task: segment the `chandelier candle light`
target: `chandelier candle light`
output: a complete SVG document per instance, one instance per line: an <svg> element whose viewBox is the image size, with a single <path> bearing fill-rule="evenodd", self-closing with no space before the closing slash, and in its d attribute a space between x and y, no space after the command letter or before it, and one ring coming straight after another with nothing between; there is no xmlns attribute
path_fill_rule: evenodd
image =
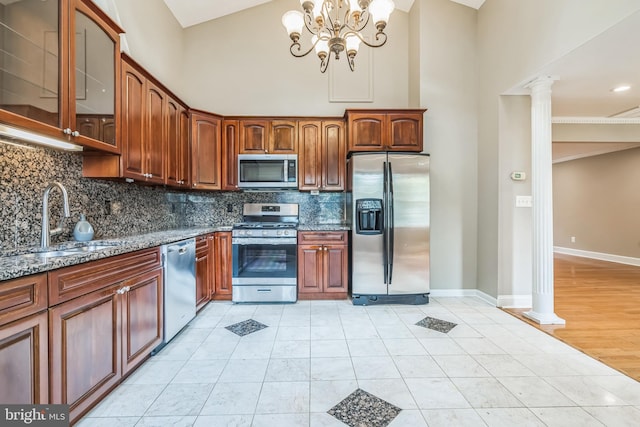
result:
<svg viewBox="0 0 640 427"><path fill-rule="evenodd" d="M282 21L292 42L290 49L291 54L296 57L303 57L315 50L321 62L320 69L323 74L326 70L332 53L338 61L342 52L346 51L349 67L353 72L355 65L354 60L361 42L370 47L381 47L387 42L387 35L383 32L388 22L389 17L395 6L392 0L299 0L305 13L295 10L287 11L282 17ZM373 43L365 40L361 33L370 21L374 23L377 30ZM307 50L302 52L300 40L304 26L312 35L311 40L312 46Z"/></svg>

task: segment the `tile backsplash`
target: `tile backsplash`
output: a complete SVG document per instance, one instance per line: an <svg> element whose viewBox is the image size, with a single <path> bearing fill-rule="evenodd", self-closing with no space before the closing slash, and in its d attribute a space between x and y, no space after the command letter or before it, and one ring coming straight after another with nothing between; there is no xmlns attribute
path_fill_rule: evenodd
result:
<svg viewBox="0 0 640 427"><path fill-rule="evenodd" d="M0 250L39 245L42 213L42 199L44 191L48 184L56 180L67 188L70 203L71 217L65 220L62 234L52 237L52 243L71 240L73 228L82 213L86 214L87 220L95 227L94 239L111 238L182 227L203 226L229 226L240 220L243 202L262 202L299 203L301 223L337 223L344 219L344 193L322 193L316 196L296 191L282 192L181 192L159 187L146 186L132 183L84 178L82 174L82 154L7 144L0 142ZM62 214L60 190L55 189L50 193L49 208L52 228L56 226Z"/></svg>

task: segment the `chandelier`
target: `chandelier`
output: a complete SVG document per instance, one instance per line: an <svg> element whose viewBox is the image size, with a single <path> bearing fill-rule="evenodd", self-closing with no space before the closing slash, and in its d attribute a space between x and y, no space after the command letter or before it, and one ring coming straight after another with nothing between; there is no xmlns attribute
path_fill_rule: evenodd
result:
<svg viewBox="0 0 640 427"><path fill-rule="evenodd" d="M292 42L290 49L291 54L296 57L304 57L314 49L321 62L320 67L321 72L325 73L332 53L338 61L341 53L346 51L347 61L352 72L355 66L355 58L361 42L372 48L383 46L387 40L387 36L384 31L391 13L395 7L392 0L299 0L305 13L295 10L287 11L282 17L282 21ZM375 40L371 42L365 40L361 33L367 25L371 20L376 28ZM310 47L306 51L302 50L300 39L304 26L312 34Z"/></svg>

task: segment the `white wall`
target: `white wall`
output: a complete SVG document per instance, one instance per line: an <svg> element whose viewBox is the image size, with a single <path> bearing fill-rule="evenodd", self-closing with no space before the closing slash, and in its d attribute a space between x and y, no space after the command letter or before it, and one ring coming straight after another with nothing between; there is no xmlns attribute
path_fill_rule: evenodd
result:
<svg viewBox="0 0 640 427"><path fill-rule="evenodd" d="M500 175L499 170L519 167L516 155L510 163L508 152L513 141L502 139L499 131L500 111L499 96L514 86L535 76L537 70L561 57L617 23L640 8L638 0L524 0L487 0L478 12L479 97L478 190L479 197L478 226L478 289L492 296L508 291L507 284L498 286L499 271L506 268L500 266L501 245L509 245L513 237L508 233L499 233L499 222L500 214L499 191L501 187L511 185L509 177ZM510 113L508 118L513 118L518 114Z"/></svg>
<svg viewBox="0 0 640 427"><path fill-rule="evenodd" d="M126 34L126 40L130 50L130 56L185 102L185 89L191 82L184 80L183 47L183 29L168 9L162 0L103 0L110 1L115 5L120 18L120 23Z"/></svg>
<svg viewBox="0 0 640 427"><path fill-rule="evenodd" d="M431 289L445 290L476 289L477 211L477 101L476 10L447 0L423 0L414 2L411 22L419 24L419 29L412 29L412 36L417 38L419 61L419 72L414 76L419 82L412 82L411 86L419 89L419 102L428 109L425 115L425 151L431 154L432 185L431 190Z"/></svg>
<svg viewBox="0 0 640 427"><path fill-rule="evenodd" d="M502 96L499 100L499 135L501 141L509 141L501 146L498 177L499 189L499 256L498 305L509 307L530 307L532 287L532 208L515 208L515 198L520 195L531 195L531 103L530 96ZM525 172L527 179L523 181L512 181L509 177L513 171Z"/></svg>
<svg viewBox="0 0 640 427"><path fill-rule="evenodd" d="M408 104L408 14L397 10L392 14L386 31L390 38L384 47L372 50L373 58L373 102L360 103L356 102L336 103L329 102L329 77L332 68L349 69L343 57L340 61L331 60L328 71L323 75L319 70L319 61L313 52L303 58L295 58L289 53L290 40L281 22L281 15L288 10L301 8L298 0L277 0L263 5L185 29L184 78L188 83L186 100L192 107L227 115L299 115L342 116L346 108L406 108ZM368 65L356 57L356 70ZM303 48L308 45L309 37L305 34ZM362 45L361 50L370 49Z"/></svg>
<svg viewBox="0 0 640 427"><path fill-rule="evenodd" d="M554 216L554 245L569 250L577 250L640 259L640 223L637 218L640 207L640 193L637 185L640 180L640 148L633 149L554 164L553 168ZM571 236L575 236L575 242L571 242Z"/></svg>

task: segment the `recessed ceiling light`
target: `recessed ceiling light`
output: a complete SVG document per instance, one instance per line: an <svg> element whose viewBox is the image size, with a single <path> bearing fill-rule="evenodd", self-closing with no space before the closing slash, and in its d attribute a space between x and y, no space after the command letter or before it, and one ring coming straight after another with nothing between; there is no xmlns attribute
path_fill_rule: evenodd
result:
<svg viewBox="0 0 640 427"><path fill-rule="evenodd" d="M623 92L628 90L632 87L628 85L621 85L616 87L610 90L613 92Z"/></svg>

